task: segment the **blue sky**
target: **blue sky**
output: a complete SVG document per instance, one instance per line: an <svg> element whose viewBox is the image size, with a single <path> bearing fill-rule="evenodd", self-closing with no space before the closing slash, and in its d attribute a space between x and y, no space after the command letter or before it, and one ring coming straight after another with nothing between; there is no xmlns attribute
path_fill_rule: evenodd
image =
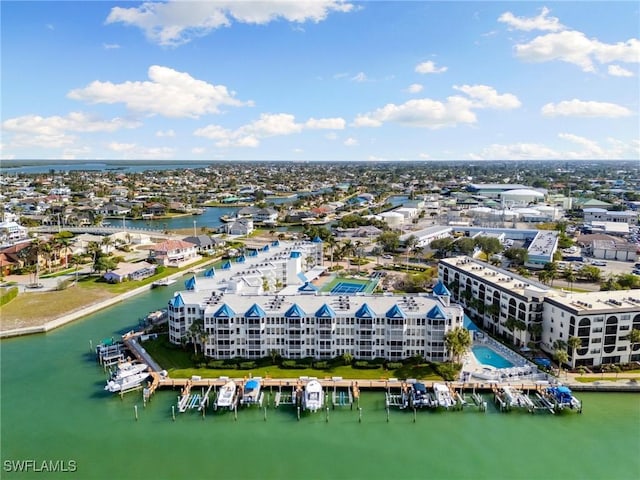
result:
<svg viewBox="0 0 640 480"><path fill-rule="evenodd" d="M41 2L1 1L2 154L2 159L330 160L342 161L407 160L640 159L639 83L640 41L638 37L639 7L636 1L610 2L414 2L287 1Z"/></svg>

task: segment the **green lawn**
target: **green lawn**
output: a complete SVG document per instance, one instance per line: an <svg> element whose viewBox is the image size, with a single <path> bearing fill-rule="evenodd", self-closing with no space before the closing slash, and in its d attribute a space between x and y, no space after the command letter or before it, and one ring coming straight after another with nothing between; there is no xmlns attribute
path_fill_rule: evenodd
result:
<svg viewBox="0 0 640 480"><path fill-rule="evenodd" d="M632 378L621 376L617 377L613 376L606 376L602 377L575 377L575 380L581 383L590 383L602 381L613 381L613 382L621 380L632 380Z"/></svg>
<svg viewBox="0 0 640 480"><path fill-rule="evenodd" d="M337 376L347 379L361 379L376 380L390 378L415 378L427 380L443 380L430 365L406 365L398 369L390 371L382 368L374 369L360 369L342 365L324 369L307 368L303 369L286 369L275 365L271 365L249 369L232 369L194 368L192 358L194 352L191 346L187 349L169 343L167 336L161 335L156 339L144 342L143 346L160 366L168 371L170 376L176 378L189 378L195 374L204 378L213 378L224 376L237 378L251 375L256 376L276 378L297 378L301 376L311 376L320 378Z"/></svg>

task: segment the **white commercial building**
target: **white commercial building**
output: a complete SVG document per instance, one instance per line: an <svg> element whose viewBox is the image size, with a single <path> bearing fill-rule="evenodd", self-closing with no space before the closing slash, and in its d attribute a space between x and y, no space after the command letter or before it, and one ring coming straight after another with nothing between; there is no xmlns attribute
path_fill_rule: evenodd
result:
<svg viewBox="0 0 640 480"><path fill-rule="evenodd" d="M575 365L595 366L610 363L626 363L640 360L640 344L632 346L627 337L631 329L640 329L640 290L575 293L570 293L554 290L542 284L467 257L456 257L440 261L439 278L451 290L452 298L464 304L468 314L476 323L495 334L501 335L518 345L527 345L530 341L552 356L559 342L566 344L571 336L581 339L581 346L574 352L567 347L569 363Z"/></svg>

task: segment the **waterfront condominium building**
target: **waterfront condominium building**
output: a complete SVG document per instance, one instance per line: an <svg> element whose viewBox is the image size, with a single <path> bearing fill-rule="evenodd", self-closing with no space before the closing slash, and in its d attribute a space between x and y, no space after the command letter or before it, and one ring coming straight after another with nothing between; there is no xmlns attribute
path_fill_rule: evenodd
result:
<svg viewBox="0 0 640 480"><path fill-rule="evenodd" d="M172 343L179 343L176 330L202 319L205 356L218 359L239 357L254 359L268 356L274 351L285 358L296 359L308 357L328 359L347 353L358 359L384 358L388 360L400 360L419 355L431 361L443 361L449 358L446 350L444 336L452 328L463 325L463 311L461 306L449 304L449 294L441 284L441 295L427 296L396 296L367 294L363 295L324 295L302 290L293 295L240 295L208 290L180 292L169 301L169 320Z"/></svg>
<svg viewBox="0 0 640 480"><path fill-rule="evenodd" d="M467 257L463 256L441 260L439 267L439 278L451 291L452 299L460 302L474 321L491 333L503 336L517 345L528 345L529 341L552 356L559 342L565 345L572 336L581 339L581 346L574 351L566 346L571 365L593 366L610 363L624 363L640 360L640 344L632 345L627 337L631 329L640 329L640 290L575 293L571 293L553 289L530 279Z"/></svg>
<svg viewBox="0 0 640 480"><path fill-rule="evenodd" d="M444 361L450 358L445 346L445 333L463 324L464 313L460 305L450 304L450 293L442 283L436 285L432 294L398 296L389 294L332 294L319 292L311 281L322 273L322 242L300 242L286 248L281 247L270 258L256 260L252 265L228 264L237 271L228 274L219 267L217 273L188 279L185 283L186 289L175 294L168 302L169 339L172 343L179 344L185 340L202 344L206 357L221 359L239 357L255 359L271 355L274 351L283 357L293 359L309 357L326 360L347 353L358 359L384 358L388 360L401 360L418 354L432 361Z"/></svg>

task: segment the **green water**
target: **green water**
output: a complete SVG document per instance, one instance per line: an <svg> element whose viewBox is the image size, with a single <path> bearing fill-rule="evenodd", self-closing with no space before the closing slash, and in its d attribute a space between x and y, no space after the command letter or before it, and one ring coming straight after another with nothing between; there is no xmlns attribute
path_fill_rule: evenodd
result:
<svg viewBox="0 0 640 480"><path fill-rule="evenodd" d="M387 423L383 392L365 392L362 397L362 422L356 409L330 410L328 423L324 411L302 416L299 422L292 407L268 408L265 422L263 409L239 410L237 422L232 413L208 412L204 419L194 411L178 415L172 422L171 409L179 392L160 390L145 409L139 393L130 393L123 400L103 392L105 375L89 353L89 343L128 329L142 315L165 304L171 291L158 289L46 335L1 341L1 478L98 478L263 479L295 477L309 479L397 479L460 479L631 479L640 476L640 396L633 394L579 394L585 406L583 415L571 413L561 415L487 412L418 412L415 423L413 413L392 411ZM30 460L40 463L47 460L75 461L77 473L7 472L5 461ZM139 421L134 419L134 405L138 405Z"/></svg>

